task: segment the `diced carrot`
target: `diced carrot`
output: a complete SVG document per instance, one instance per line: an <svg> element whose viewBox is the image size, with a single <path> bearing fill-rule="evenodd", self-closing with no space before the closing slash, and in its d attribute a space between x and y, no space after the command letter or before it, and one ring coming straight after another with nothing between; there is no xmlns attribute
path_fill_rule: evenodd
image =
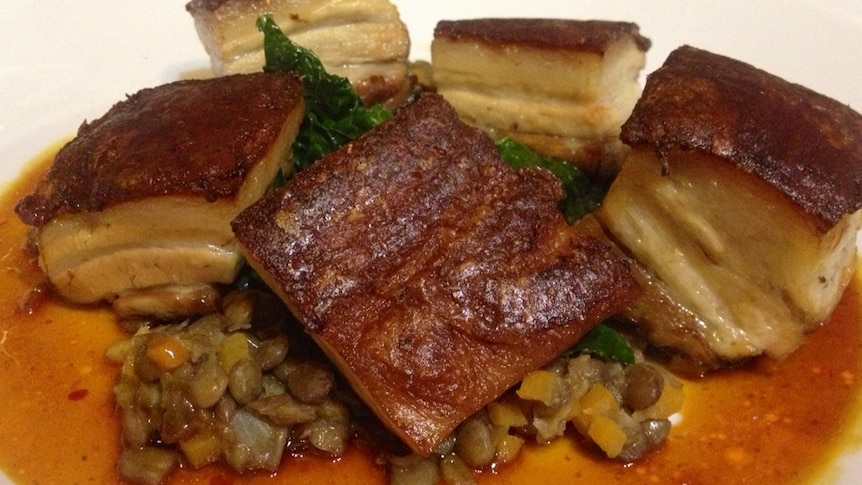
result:
<svg viewBox="0 0 862 485"><path fill-rule="evenodd" d="M613 419L600 415L598 416L593 416L589 426L588 435L610 458L614 458L620 454L627 440L627 436L625 432Z"/></svg>
<svg viewBox="0 0 862 485"><path fill-rule="evenodd" d="M174 369L187 362L190 358L190 354L184 343L179 339L173 336L167 336L156 339L147 346L146 355L156 366L165 371L169 371Z"/></svg>

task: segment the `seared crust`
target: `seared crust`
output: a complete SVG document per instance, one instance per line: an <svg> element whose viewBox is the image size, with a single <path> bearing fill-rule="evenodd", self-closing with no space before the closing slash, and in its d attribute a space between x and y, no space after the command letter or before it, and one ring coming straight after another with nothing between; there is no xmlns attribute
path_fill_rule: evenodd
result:
<svg viewBox="0 0 862 485"><path fill-rule="evenodd" d="M414 104L401 110L393 119L294 177L285 187L239 214L232 225L250 263L287 303L375 411L411 448L426 455L465 418L574 343L592 326L631 302L638 290L627 265L604 244L567 226L555 205L561 194L559 183L548 172L537 168L515 171L503 163L489 137L461 123L452 108L437 95L425 94Z"/></svg>
<svg viewBox="0 0 862 485"><path fill-rule="evenodd" d="M32 193L19 201L14 210L26 224L40 226L60 214L101 210L115 204L166 195L186 195L204 198L209 201L235 197L245 182L246 176L280 134L286 118L302 101L301 81L293 75L256 73L203 80L180 81L140 91L115 105L101 118L81 126L75 139L59 151L49 172Z"/></svg>
<svg viewBox="0 0 862 485"><path fill-rule="evenodd" d="M455 40L470 39L492 46L510 47L514 45L544 49L566 49L603 54L608 47L622 38L629 37L634 40L640 49L644 51L648 50L651 44L649 39L640 35L638 25L633 23L598 20L585 20L518 18L487 18L479 19L450 21L446 20L438 22L434 32L434 37L443 37ZM543 32L541 36L536 35L537 31Z"/></svg>
<svg viewBox="0 0 862 485"><path fill-rule="evenodd" d="M742 62L684 45L672 53L661 68L649 75L642 96L622 129L621 138L628 145L649 144L664 154L675 148L707 152L731 161L745 170L755 173L813 214L834 225L843 215L855 212L862 207L862 117L847 106L799 85L791 83Z"/></svg>

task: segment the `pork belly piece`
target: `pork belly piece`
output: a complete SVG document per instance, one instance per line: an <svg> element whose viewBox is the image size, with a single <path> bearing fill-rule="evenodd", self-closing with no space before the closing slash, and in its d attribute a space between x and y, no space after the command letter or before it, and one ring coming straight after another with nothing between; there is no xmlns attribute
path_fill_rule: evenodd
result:
<svg viewBox="0 0 862 485"><path fill-rule="evenodd" d="M233 216L266 193L288 153L304 113L301 81L294 75L257 73L205 80L181 81L140 91L113 106L104 116L81 126L76 137L58 152L47 175L38 184L33 193L20 200L14 209L23 222L35 226L40 265L59 293L73 302L88 303L109 300L125 315L144 313L167 317L206 310L217 293L209 286L232 282L243 259L229 224Z"/></svg>
<svg viewBox="0 0 862 485"><path fill-rule="evenodd" d="M511 136L545 155L570 161L591 172L609 176L615 173L624 149L618 138L621 125L629 115L641 91L638 78L651 42L639 34L638 25L622 22L540 19L494 18L438 22L432 44L432 61L434 81L438 92L452 104L464 120L485 130L495 137Z"/></svg>
<svg viewBox="0 0 862 485"><path fill-rule="evenodd" d="M211 60L212 70L216 75L257 72L264 66L263 35L256 27L257 18L264 14L271 14L282 30L292 41L313 52L322 62L328 73L348 78L366 105L380 103L390 108L399 106L409 94L411 85L408 73L409 35L396 7L386 0L193 0L185 6L192 16L200 39Z"/></svg>
<svg viewBox="0 0 862 485"><path fill-rule="evenodd" d="M633 149L597 214L610 233L642 266L646 289L642 298L627 311L655 344L680 353L702 371L764 353L777 359L790 354L802 341L805 333L816 328L830 316L855 268L856 242L862 204L862 116L838 102L738 61L687 46L674 50L662 67L648 77L644 93L622 130L622 139Z"/></svg>
<svg viewBox="0 0 862 485"><path fill-rule="evenodd" d="M248 260L291 309L386 425L417 453L429 454L459 423L519 381L528 372L544 365L580 339L590 327L629 304L638 291L624 258L614 256L610 247L569 227L555 205L562 194L559 182L548 172L537 167L516 171L502 161L490 137L459 121L453 109L437 95L427 93L383 125L298 174L280 190L243 211L232 224Z"/></svg>

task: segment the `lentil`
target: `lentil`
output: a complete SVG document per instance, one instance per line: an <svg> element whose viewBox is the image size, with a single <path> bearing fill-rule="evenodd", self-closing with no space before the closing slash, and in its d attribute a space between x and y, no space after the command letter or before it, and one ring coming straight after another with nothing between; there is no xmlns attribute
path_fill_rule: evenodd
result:
<svg viewBox="0 0 862 485"><path fill-rule="evenodd" d="M374 419L363 425L370 413L347 386L340 386L338 374L322 356L315 355L309 339L296 345L283 320L288 313L271 294L248 289L232 291L223 298L222 313L208 314L189 322L158 326L137 322L135 335L112 346L106 356L123 367L114 390L122 428L123 454L117 469L124 480L142 485L158 485L177 467L197 468L221 461L239 472L277 469L285 452L298 453L308 448L339 458L354 437L370 438L389 464L391 484L432 485L442 480L450 484L475 484L474 470L487 469L514 461L527 441L546 442L564 435L571 426L610 457L632 462L661 444L670 430L669 416L679 410L682 400L682 385L662 369L649 364L638 354L636 363L627 367L588 356L562 357L527 375L521 384L464 422L427 457L398 453L390 445L397 440L387 433L360 431L365 426L381 426Z"/></svg>

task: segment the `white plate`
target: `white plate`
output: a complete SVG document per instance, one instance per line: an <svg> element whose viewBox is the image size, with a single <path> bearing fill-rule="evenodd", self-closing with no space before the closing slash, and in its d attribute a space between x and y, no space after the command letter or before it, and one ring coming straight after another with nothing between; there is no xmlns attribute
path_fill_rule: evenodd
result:
<svg viewBox="0 0 862 485"><path fill-rule="evenodd" d="M73 133L83 120L99 117L116 101L142 88L175 80L183 73L208 67L208 61L195 33L191 18L184 9L185 0L136 1L132 0L82 0L73 2L54 0L5 0L0 23L0 145L0 186L14 179L25 164L50 144ZM740 59L862 110L862 70L859 66L859 49L862 45L862 2L857 0L717 1L659 0L655 1L565 0L496 0L490 1L438 0L430 2L396 1L413 39L412 57L427 59L433 27L438 19L498 16L593 18L634 21L653 42L646 73L656 69L673 48L685 43ZM846 453L827 472L827 480L849 485L862 473L862 451ZM9 485L9 480L0 474L0 485ZM852 432L862 436L858 424Z"/></svg>

